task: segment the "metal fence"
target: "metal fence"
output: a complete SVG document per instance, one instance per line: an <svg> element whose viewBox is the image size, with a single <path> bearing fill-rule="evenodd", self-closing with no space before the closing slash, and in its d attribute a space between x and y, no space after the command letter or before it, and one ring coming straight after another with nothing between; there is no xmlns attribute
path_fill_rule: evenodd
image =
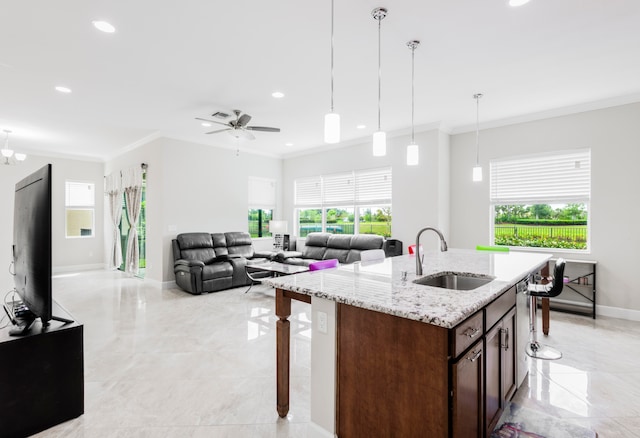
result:
<svg viewBox="0 0 640 438"><path fill-rule="evenodd" d="M547 225L543 226L527 225L504 224L498 225L496 224L494 228L495 237L513 237L527 239L551 239L567 241L582 242L587 242L587 226L553 226Z"/></svg>

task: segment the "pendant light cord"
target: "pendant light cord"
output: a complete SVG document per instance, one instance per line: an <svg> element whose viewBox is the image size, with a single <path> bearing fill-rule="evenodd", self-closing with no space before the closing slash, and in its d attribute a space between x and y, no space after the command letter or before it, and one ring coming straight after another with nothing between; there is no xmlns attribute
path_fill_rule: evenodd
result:
<svg viewBox="0 0 640 438"><path fill-rule="evenodd" d="M476 165L479 165L479 100L482 96L482 94L477 94L473 96L476 100L477 111L476 112Z"/></svg>
<svg viewBox="0 0 640 438"><path fill-rule="evenodd" d="M334 0L332 0L331 3L331 64L331 103L330 105L332 114L334 111Z"/></svg>
<svg viewBox="0 0 640 438"><path fill-rule="evenodd" d="M381 25L382 17L379 17L378 20L378 131L381 131Z"/></svg>
<svg viewBox="0 0 640 438"><path fill-rule="evenodd" d="M415 50L416 46L414 43L411 47L412 51L412 85L411 89L412 97L411 121L411 128L412 126L411 135L411 143L413 144L415 143L414 138L414 115L415 109L414 100L415 92L414 88L415 76Z"/></svg>

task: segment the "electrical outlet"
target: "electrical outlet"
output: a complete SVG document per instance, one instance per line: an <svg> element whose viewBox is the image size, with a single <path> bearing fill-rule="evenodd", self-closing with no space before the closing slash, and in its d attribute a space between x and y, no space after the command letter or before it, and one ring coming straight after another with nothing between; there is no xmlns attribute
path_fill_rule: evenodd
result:
<svg viewBox="0 0 640 438"><path fill-rule="evenodd" d="M317 314L317 328L319 332L324 333L326 334L328 330L327 323L327 313L318 311Z"/></svg>

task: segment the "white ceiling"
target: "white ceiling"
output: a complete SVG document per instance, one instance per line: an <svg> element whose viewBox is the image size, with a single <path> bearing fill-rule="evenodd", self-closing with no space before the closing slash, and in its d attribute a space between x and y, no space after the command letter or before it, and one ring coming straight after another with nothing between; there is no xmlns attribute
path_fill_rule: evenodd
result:
<svg viewBox="0 0 640 438"><path fill-rule="evenodd" d="M106 159L159 135L210 145L236 147L236 140L225 133L212 135L193 118L238 108L254 117L250 124L280 127L281 133L256 133L256 141L242 141L239 148L282 157L322 145L323 117L330 105L330 0L231 1L85 0L2 0L0 30L0 129L12 129L11 148L49 155L58 154ZM474 126L476 115L473 93L483 92L479 113L482 125L520 119L528 115L606 106L640 100L640 0L534 0L520 8L510 8L505 0L394 0L386 3L368 0L335 1L335 108L342 118L342 140L347 143L370 136L377 126L377 23L371 16L372 8L383 5L390 11L382 23L382 128L389 132L408 130L411 118L411 53L405 43L413 38L423 42L416 52L416 126L439 125L456 133ZM97 19L110 21L118 30L113 34L98 32L90 23ZM72 94L61 94L53 89L59 84L72 88ZM277 89L287 95L278 101L270 96ZM355 129L357 124L368 125L364 130Z"/></svg>

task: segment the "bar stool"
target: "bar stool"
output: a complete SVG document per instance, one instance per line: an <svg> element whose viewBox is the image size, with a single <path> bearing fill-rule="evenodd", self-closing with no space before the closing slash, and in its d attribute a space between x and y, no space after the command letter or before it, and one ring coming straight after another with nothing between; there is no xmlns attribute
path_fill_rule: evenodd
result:
<svg viewBox="0 0 640 438"><path fill-rule="evenodd" d="M553 279L551 283L543 284L529 284L526 293L530 297L529 312L529 340L526 347L526 352L528 356L539 359L552 360L556 360L562 358L562 353L555 348L541 344L537 340L536 320L537 302L537 297L550 298L558 296L562 291L564 283L563 278L565 263L565 259L559 258L555 264Z"/></svg>

